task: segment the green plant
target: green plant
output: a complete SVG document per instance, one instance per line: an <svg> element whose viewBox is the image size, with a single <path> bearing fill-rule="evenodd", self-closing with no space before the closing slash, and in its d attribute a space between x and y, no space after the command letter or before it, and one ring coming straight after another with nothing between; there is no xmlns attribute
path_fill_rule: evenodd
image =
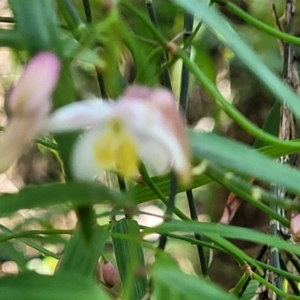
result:
<svg viewBox="0 0 300 300"><path fill-rule="evenodd" d="M109 1L94 1L46 0L9 0L9 6L13 14L12 18L1 17L0 21L14 23L10 29L0 29L0 45L11 49L21 62L34 61L40 52L55 56L53 63L60 65L60 77L49 67L51 85L45 94L49 96L56 85L52 99L53 115L47 110L41 121L34 123L35 110L31 111L29 126L35 124L44 130L33 128L30 138L52 153L59 165L62 179L55 182L26 186L14 195L4 194L0 196L0 217L11 218L21 210L43 209L43 216L35 218L40 229L27 231L25 224L12 230L1 224L0 253L18 265L19 275L0 278L1 299L134 299L252 299L256 292L263 293L264 287L279 299L300 299L298 287L299 279L296 273L289 270L290 262L299 272L299 246L277 236L277 227L272 226L276 221L286 228L290 227L290 220L280 213L280 208L292 210L296 216L300 205L291 199L300 192L300 172L295 168L278 162L278 158L297 153L300 148L300 141L278 138L280 118L280 106L288 109L297 119L300 115L298 95L278 76L260 59L254 50L240 36L239 31L219 10L218 4L257 29L260 34L265 33L284 42L284 47L299 46L300 40L293 32L284 32L265 24L238 7L231 1L174 0L156 5L149 0L145 7L129 0ZM154 88L160 85L176 92L176 81L179 77L179 106L186 115L193 85L200 85L215 103L214 119L217 124L215 133L204 133L189 128L186 134L191 153L192 176L185 164L187 157L184 133L179 133L181 126L176 123L176 129L160 126L175 139L173 150L161 137L151 133L152 128L130 127L141 115L133 114L134 119L127 120L130 110L120 113L122 104L132 107L122 99L144 97L135 90L128 92L127 85L147 86L147 97L152 97ZM218 46L222 45L268 91L275 103L263 130L246 118L217 88L216 72L206 50L196 43L208 41L201 35L208 30L215 35ZM54 130L51 123L61 111L74 102L89 92L90 75L98 85L95 94L102 99L121 99L116 103L105 103L98 109L106 109L104 118L110 119L108 133L118 134L115 140L104 131L97 154L102 166L110 169L114 161L121 171L109 174L106 181L86 181L85 173L74 172L74 158L78 167L83 163L73 153L83 125L91 125L89 119L82 119L80 125L66 129L68 114ZM214 222L199 222L194 198L195 189L217 183L258 209L271 219L270 233ZM210 250L223 252L231 256L243 271L240 279L230 291L221 290L208 276L209 269L208 254ZM139 178L134 177L139 159L134 144L141 135L144 139L141 143L161 144L174 170L153 176L148 164L138 163ZM202 273L198 276L186 274L170 256L166 247L170 240L180 243L180 247L195 245ZM49 276L29 272L26 266L28 258L15 246L20 244L35 248L40 255L61 259L55 275ZM139 224L132 217L139 212L139 205L157 200L156 205L166 207L162 224L151 228ZM223 126L221 118L222 112L256 140L253 148L218 134ZM264 252L271 248L271 262L265 263L248 255L233 243L231 239L260 243ZM48 218L76 210L78 221L74 229L57 229ZM19 83L15 89L30 99L43 90L42 86L30 89L27 85L21 89ZM116 109L137 140L132 141L114 118ZM143 240L150 233L160 233L158 245ZM161 113L165 122L176 122L177 114L173 114L169 111ZM161 25L159 17L164 14L174 22L173 26ZM23 117L11 103L13 120L20 121ZM11 147L25 151L29 141L21 145L17 139ZM185 213L185 208L174 199L179 197L181 203L187 199L190 216ZM49 137L35 136L47 129L55 133ZM130 77L120 66L123 59L131 72ZM270 187L264 189L252 181L254 177ZM122 287L115 290L117 267ZM47 242L56 245L57 254L46 248ZM96 279L95 269L103 273L99 284ZM177 62L183 62L179 72L176 68ZM266 274L273 274L274 282L270 281ZM62 256L58 249L62 243L64 248ZM32 76L26 84L39 79ZM156 97L168 98L157 91ZM185 157L177 165L177 157ZM296 221L292 233L297 234ZM177 23L183 21L184 25L180 29ZM93 153L88 147L86 143L86 153ZM102 118L100 122L99 131L103 129ZM183 34L173 38L181 29ZM106 152L107 145L114 151ZM284 286L288 280L290 289ZM292 0L286 3L295 6ZM115 262L116 268L108 262Z"/></svg>

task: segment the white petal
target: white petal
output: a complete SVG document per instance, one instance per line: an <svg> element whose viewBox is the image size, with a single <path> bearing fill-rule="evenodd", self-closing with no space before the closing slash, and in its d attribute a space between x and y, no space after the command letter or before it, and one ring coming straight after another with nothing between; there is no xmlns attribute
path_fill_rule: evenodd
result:
<svg viewBox="0 0 300 300"><path fill-rule="evenodd" d="M162 174L169 171L173 168L179 172L186 168L186 164L187 164L183 150L181 146L177 140L169 131L157 126L149 126L147 132L143 132L140 130L136 130L136 139L138 142L138 149L141 160L145 162L146 165L149 165L152 170L157 174Z"/></svg>
<svg viewBox="0 0 300 300"><path fill-rule="evenodd" d="M165 125L162 114L146 102L136 101L132 99L129 101L119 102L117 107L115 108L115 112L124 122L128 128L129 131L133 133L138 145L139 156L155 173L160 174L168 171L173 167L176 171L180 172L187 168L188 163L183 149L177 138Z"/></svg>
<svg viewBox="0 0 300 300"><path fill-rule="evenodd" d="M102 132L100 128L95 129L86 131L78 140L75 145L72 154L71 158L73 175L77 179L83 181L91 181L102 172L102 171L96 163L93 151L95 139L99 138L99 134Z"/></svg>
<svg viewBox="0 0 300 300"><path fill-rule="evenodd" d="M56 110L41 126L39 129L40 132L51 132L55 133L63 132L74 131L90 126L98 126L108 118L111 116L113 109L114 103L110 102L103 102L103 100L97 99L99 100L94 99L92 100L88 100L72 103Z"/></svg>

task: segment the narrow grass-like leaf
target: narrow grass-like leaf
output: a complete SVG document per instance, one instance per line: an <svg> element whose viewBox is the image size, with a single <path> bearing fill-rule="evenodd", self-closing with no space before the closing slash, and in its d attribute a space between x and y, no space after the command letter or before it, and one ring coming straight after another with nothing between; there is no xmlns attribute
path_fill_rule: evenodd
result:
<svg viewBox="0 0 300 300"><path fill-rule="evenodd" d="M0 290L1 300L51 300L55 299L66 300L108 300L110 299L95 282L84 277L73 274L64 274L53 276L43 276L32 273L25 273L16 277L6 277L0 279Z"/></svg>
<svg viewBox="0 0 300 300"><path fill-rule="evenodd" d="M294 113L298 117L300 117L299 99L294 92L283 83L281 79L280 79L269 70L248 45L231 26L224 16L222 16L217 12L215 8L209 6L205 0L172 0L187 11L193 14L206 25L215 32L216 36L226 45L230 48L245 65L268 89L279 101L286 104Z"/></svg>
<svg viewBox="0 0 300 300"><path fill-rule="evenodd" d="M77 230L66 247L60 263L58 272L70 272L84 276L92 278L94 275L98 260L100 256L103 251L105 243L109 236L109 232L107 228L97 226L93 229L90 240L87 242L82 230L78 229Z"/></svg>
<svg viewBox="0 0 300 300"><path fill-rule="evenodd" d="M275 136L278 136L279 130L280 119L280 115L281 105L279 101L277 101L273 104L272 108L269 113L268 116L264 122L262 129L263 130ZM254 148L260 148L267 145L266 143L258 139L256 139L253 145Z"/></svg>
<svg viewBox="0 0 300 300"><path fill-rule="evenodd" d="M164 223L156 228L144 230L149 233L156 232L161 234L179 231L182 232L194 232L208 236L211 235L221 236L226 238L242 240L253 242L255 243L266 244L272 247L276 247L280 249L300 255L300 248L296 245L294 245L280 239L280 238L268 235L251 229L234 226L224 225L212 223L204 223L189 221L190 222L185 222L173 220L173 221Z"/></svg>
<svg viewBox="0 0 300 300"><path fill-rule="evenodd" d="M125 219L125 218L121 220L114 223L112 229L112 233L124 234L130 239L125 239L113 238L114 251L124 291L124 299L133 300L138 300L142 299L146 292L147 282L147 277L142 273L146 271L144 258L143 249L138 240L140 232L138 224L135 220Z"/></svg>
<svg viewBox="0 0 300 300"><path fill-rule="evenodd" d="M157 256L151 272L154 284L154 292L158 300L169 299L192 300L204 299L225 300L233 300L237 299L236 297L227 293L211 283L209 281L199 277L188 275L181 270L172 259L165 254L161 253ZM166 298L166 296L171 294L173 298Z"/></svg>
<svg viewBox="0 0 300 300"><path fill-rule="evenodd" d="M18 238L18 240L32 248L37 250L38 251L43 254L51 257L58 258L58 256L47 249L43 247L39 244L27 238ZM0 224L0 230L4 232L5 233L9 234L13 234L15 233L11 230Z"/></svg>
<svg viewBox="0 0 300 300"><path fill-rule="evenodd" d="M72 203L76 207L84 205L90 205L107 201L109 201L114 204L120 205L125 203L125 194L122 198L122 194L115 192L108 188L99 184L69 182L65 184L55 183L29 187L22 190L17 194L5 194L0 197L0 216L7 216L15 212L20 209L27 209L44 207L53 205L66 204Z"/></svg>
<svg viewBox="0 0 300 300"><path fill-rule="evenodd" d="M157 199L157 196L153 190L145 184L138 184L128 190L128 193L134 197L136 203L143 203L152 200ZM210 183L211 179L205 175L201 174L192 178L192 183L187 186L178 185L177 192L178 193L186 191L188 189L192 189ZM157 187L161 192L161 193L167 197L169 195L170 187L170 174L162 176L152 177L153 181Z"/></svg>
<svg viewBox="0 0 300 300"><path fill-rule="evenodd" d="M230 170L236 171L242 174L248 175L262 180L268 182L277 184L297 193L300 193L300 188L299 184L300 180L300 173L299 171L288 166L279 164L269 158L249 147L235 141L224 138L212 133L191 133L191 141L193 150L193 154L196 159L203 160L207 160L213 164L224 166Z"/></svg>

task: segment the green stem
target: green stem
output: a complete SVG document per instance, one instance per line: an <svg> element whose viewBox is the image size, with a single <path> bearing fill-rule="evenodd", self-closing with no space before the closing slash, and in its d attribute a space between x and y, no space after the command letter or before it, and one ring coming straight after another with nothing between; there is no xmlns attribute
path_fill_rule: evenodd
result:
<svg viewBox="0 0 300 300"><path fill-rule="evenodd" d="M52 150L57 151L58 151L58 147L57 144L48 139L42 138L37 138L36 137L35 142Z"/></svg>
<svg viewBox="0 0 300 300"><path fill-rule="evenodd" d="M174 234L170 233L167 234L167 236L171 238L184 241L189 243L193 245L197 245L211 249L218 251L225 252L223 251L225 250L220 247L215 245L215 244L207 242L205 242L201 240L194 238L187 237Z"/></svg>
<svg viewBox="0 0 300 300"><path fill-rule="evenodd" d="M19 36L19 32L18 31L13 29L11 30L4 29L0 29L0 47L9 47L14 49L21 50L23 49L23 44L22 46L21 40Z"/></svg>
<svg viewBox="0 0 300 300"><path fill-rule="evenodd" d="M277 288L271 283L260 276L254 272L252 274L252 279L256 280L266 287L274 292L279 296L283 297L285 299L295 299L299 300L300 298L299 296L296 296L288 294Z"/></svg>
<svg viewBox="0 0 300 300"><path fill-rule="evenodd" d="M295 150L295 152L299 151L300 147L300 142L283 141L277 138L272 135L265 132L255 125L249 121L234 107L224 98L213 83L209 79L201 70L196 63L190 60L188 56L182 50L178 50L171 54L173 54L179 58L181 58L184 64L188 67L190 71L203 86L206 90L217 102L228 116L230 116L239 126L252 135L256 138L266 142L266 143L278 145L283 147L288 146ZM146 16L133 6L124 0L120 0L120 3L143 22L162 46L170 50L170 44L162 35Z"/></svg>
<svg viewBox="0 0 300 300"><path fill-rule="evenodd" d="M196 78L196 79L200 81L206 90L217 102L228 116L229 116L241 127L247 132L259 139L268 143L283 146L289 146L299 152L300 147L300 143L298 142L283 141L277 138L272 135L265 132L261 129L249 121L234 107L223 97L216 87L198 66L187 57L183 51L179 50L176 54L179 58L180 57Z"/></svg>
<svg viewBox="0 0 300 300"><path fill-rule="evenodd" d="M17 233L10 234L6 236L2 237L0 237L0 243L1 243L14 239L18 239L30 236L45 235L49 235L68 234L72 234L73 232L73 230L32 230L28 231Z"/></svg>
<svg viewBox="0 0 300 300"><path fill-rule="evenodd" d="M236 295L238 295L240 291L241 291L243 287L246 283L248 281L249 277L246 273L243 273L242 277L240 279L234 287L230 290L231 294Z"/></svg>
<svg viewBox="0 0 300 300"><path fill-rule="evenodd" d="M136 8L136 7L125 0L120 0L119 3L136 16L141 20L143 21L143 22L147 27L153 35L161 44L165 46L167 44L167 40L164 37L150 20L144 14L140 12L140 10Z"/></svg>
<svg viewBox="0 0 300 300"><path fill-rule="evenodd" d="M139 170L143 180L152 190L159 199L167 206L168 202L166 198L153 181L149 175L144 165L142 163ZM175 207L173 212L180 218L183 220L190 220L190 218L183 213L178 209Z"/></svg>
<svg viewBox="0 0 300 300"><path fill-rule="evenodd" d="M254 187L249 183L244 180L233 174L229 178L229 175L226 179L226 170L222 170L220 167L214 166L208 166L207 171L207 175L215 181L219 183L228 189L232 192L246 201L252 205L258 208L269 216L272 217L283 225L289 227L290 223L287 219L283 217L279 214L263 203L262 204L262 199L269 199L269 198L278 200L278 198L271 194L257 187Z"/></svg>
<svg viewBox="0 0 300 300"><path fill-rule="evenodd" d="M278 30L254 18L243 10L233 3L229 1L219 0L215 0L215 2L225 7L234 14L238 16L243 20L249 24L257 28L261 31L263 31L279 39L290 43L295 45L300 46L300 38L293 36Z"/></svg>
<svg viewBox="0 0 300 300"><path fill-rule="evenodd" d="M26 238L19 238L19 242L20 241L25 244L34 249L35 249L40 252L46 255L47 256L53 257L57 259L59 259L59 256L52 252L48 250L36 243ZM7 234L14 235L15 233L11 230L0 224L0 230Z"/></svg>

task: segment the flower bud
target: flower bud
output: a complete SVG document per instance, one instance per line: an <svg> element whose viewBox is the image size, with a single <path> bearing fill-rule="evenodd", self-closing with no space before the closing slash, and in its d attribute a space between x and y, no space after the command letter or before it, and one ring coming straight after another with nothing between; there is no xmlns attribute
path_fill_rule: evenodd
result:
<svg viewBox="0 0 300 300"><path fill-rule="evenodd" d="M296 214L291 220L290 227L290 231L295 242L300 242L300 214Z"/></svg>
<svg viewBox="0 0 300 300"><path fill-rule="evenodd" d="M106 262L106 264L103 260L98 263L95 273L96 277L97 278L99 282L103 282L109 287L113 287L120 281L118 272L112 263Z"/></svg>

